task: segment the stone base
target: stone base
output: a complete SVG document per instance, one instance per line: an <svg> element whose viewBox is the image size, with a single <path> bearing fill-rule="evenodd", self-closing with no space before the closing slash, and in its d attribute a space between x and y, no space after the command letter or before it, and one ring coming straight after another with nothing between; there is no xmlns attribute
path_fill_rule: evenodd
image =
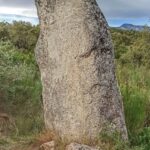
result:
<svg viewBox="0 0 150 150"><path fill-rule="evenodd" d="M39 150L56 150L55 147L55 143L56 142L53 141L45 143L40 146Z"/></svg>
<svg viewBox="0 0 150 150"><path fill-rule="evenodd" d="M96 148L81 144L76 143L72 143L68 145L65 150L101 150L98 148ZM53 141L45 143L40 146L39 150L57 150L57 148L55 148L55 143L56 142Z"/></svg>
<svg viewBox="0 0 150 150"><path fill-rule="evenodd" d="M72 143L66 147L66 150L100 150L98 148L90 147L89 146L76 143Z"/></svg>

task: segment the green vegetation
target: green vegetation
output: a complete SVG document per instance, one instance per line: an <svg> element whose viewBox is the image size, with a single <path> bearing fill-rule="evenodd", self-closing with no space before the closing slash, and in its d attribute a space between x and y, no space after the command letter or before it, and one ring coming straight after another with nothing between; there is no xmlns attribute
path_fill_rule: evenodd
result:
<svg viewBox="0 0 150 150"><path fill-rule="evenodd" d="M117 71L117 75L123 98L124 102L125 114L126 118L126 122L128 130L129 138L132 147L133 146L137 146L142 149L146 150L150 150L150 78L149 80L150 74L150 32L146 28L145 30L141 32L133 31L125 31L116 29L112 29L112 35L114 43L116 59Z"/></svg>
<svg viewBox="0 0 150 150"><path fill-rule="evenodd" d="M35 47L39 32L39 26L33 26L29 23L21 22L15 22L12 24L4 23L0 23L0 93L0 113L5 112L14 118L16 126L16 130L11 133L12 138L32 136L37 134L42 131L43 127L42 106L40 74L37 65L35 61L34 52L34 47ZM113 135L112 137L108 137L104 139L104 144L111 141L115 145L114 150L150 150L150 78L150 33L147 28L143 32L131 31L125 31L117 29L111 29L115 50L116 61L117 69L117 75L123 98L124 102L126 119L130 142L129 146L120 141L117 135ZM0 146L9 143L8 140L0 139Z"/></svg>
<svg viewBox="0 0 150 150"><path fill-rule="evenodd" d="M38 34L33 34L38 32L38 28L33 26L28 23L18 22L14 22L14 24L10 24L0 23L0 36L2 32L4 34L0 39L0 78L0 113L5 112L11 116L15 119L16 129L17 133L14 133L21 136L28 135L35 133L38 133L41 129L43 125L42 117L41 100L41 85L38 68L35 59L33 51L33 47L35 47L36 40ZM30 42L27 45L19 44L23 41ZM33 37L32 41L30 37L27 41L26 35ZM36 32L30 32L34 30Z"/></svg>

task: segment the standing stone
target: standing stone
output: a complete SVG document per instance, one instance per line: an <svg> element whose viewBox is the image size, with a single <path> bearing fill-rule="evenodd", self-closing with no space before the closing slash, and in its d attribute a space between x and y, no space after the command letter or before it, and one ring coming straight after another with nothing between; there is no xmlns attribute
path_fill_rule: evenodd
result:
<svg viewBox="0 0 150 150"><path fill-rule="evenodd" d="M127 139L127 132L125 124L122 101L118 88L115 74L114 59L114 52L108 25L102 13L95 0L36 0L37 7L40 23L40 34L36 49L35 51L38 64L40 69L43 88L43 92L44 114L46 127L55 132L62 138L66 138L71 141L78 141L86 137L93 140L98 137L102 130L107 128L111 131L118 131L124 139Z"/></svg>

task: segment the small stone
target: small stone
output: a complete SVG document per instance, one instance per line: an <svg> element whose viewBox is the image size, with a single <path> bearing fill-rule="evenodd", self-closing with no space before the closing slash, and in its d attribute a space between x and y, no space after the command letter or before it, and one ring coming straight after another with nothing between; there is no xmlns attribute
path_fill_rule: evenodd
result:
<svg viewBox="0 0 150 150"><path fill-rule="evenodd" d="M4 113L1 113L0 111L0 137L4 136L8 136L12 131L15 131L15 124L13 120L8 114Z"/></svg>
<svg viewBox="0 0 150 150"><path fill-rule="evenodd" d="M45 143L40 146L39 150L55 150L55 143L56 142L53 141Z"/></svg>
<svg viewBox="0 0 150 150"><path fill-rule="evenodd" d="M72 143L66 147L66 150L99 150L99 149L87 146L88 145L84 145L76 143Z"/></svg>

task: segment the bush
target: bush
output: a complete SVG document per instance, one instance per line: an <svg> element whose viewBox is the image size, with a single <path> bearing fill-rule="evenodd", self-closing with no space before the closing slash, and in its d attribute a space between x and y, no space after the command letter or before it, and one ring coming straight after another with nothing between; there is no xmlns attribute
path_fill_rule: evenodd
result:
<svg viewBox="0 0 150 150"><path fill-rule="evenodd" d="M39 132L41 129L43 125L42 113L41 92L41 84L39 76L39 72L36 64L35 61L34 55L31 53L25 54L19 51L15 48L11 42L0 42L0 71L1 69L0 76L0 89L1 97L0 101L2 109L6 112L13 116L16 120L16 125L20 134L28 134L34 132Z"/></svg>
<svg viewBox="0 0 150 150"><path fill-rule="evenodd" d="M39 31L39 26L34 26L29 23L23 22L13 22L12 24L6 23L0 23L0 93L0 110L8 113L12 115L15 119L16 125L18 129L17 135L26 135L38 133L42 130L43 124L41 94L41 85L39 71L37 66L35 60L33 52L38 37ZM128 130L130 143L131 143L130 147L124 144L116 134L111 137L106 136L105 141L103 142L110 143L106 147L110 150L112 143L115 150L150 150L150 99L150 78L150 33L148 28L144 31L140 32L134 31L127 31L115 29L111 29L115 52L117 68L117 75L123 98L126 118L126 122Z"/></svg>

